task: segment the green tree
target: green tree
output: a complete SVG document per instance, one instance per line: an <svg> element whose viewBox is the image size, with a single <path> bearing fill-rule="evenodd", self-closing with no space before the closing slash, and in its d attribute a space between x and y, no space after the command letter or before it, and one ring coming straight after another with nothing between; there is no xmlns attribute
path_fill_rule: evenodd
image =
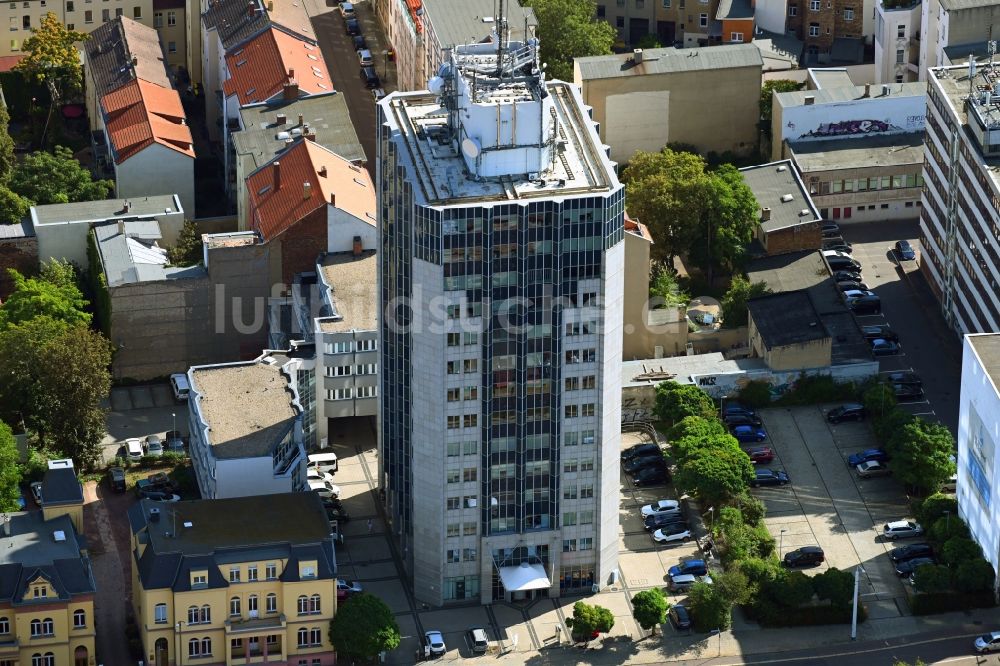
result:
<svg viewBox="0 0 1000 666"><path fill-rule="evenodd" d="M951 538L945 542L942 551L942 562L954 568L967 561L977 559L983 559L982 551L979 545L971 539L956 536Z"/></svg>
<svg viewBox="0 0 1000 666"><path fill-rule="evenodd" d="M766 506L763 501L746 492L735 498L734 504L740 511L745 523L748 525L755 526L759 525L766 515Z"/></svg>
<svg viewBox="0 0 1000 666"><path fill-rule="evenodd" d="M630 214L641 220L649 227L656 242L651 249L655 260L671 266L674 258L687 252L699 232L705 201L707 179L704 159L695 154L665 148L658 152L636 152L623 172Z"/></svg>
<svg viewBox="0 0 1000 666"><path fill-rule="evenodd" d="M944 425L928 422L919 417L905 425L890 438L887 447L892 456L889 466L898 479L909 486L925 490L938 489L945 480L955 473L956 465L951 459L955 444L950 432Z"/></svg>
<svg viewBox="0 0 1000 666"><path fill-rule="evenodd" d="M87 302L74 282L65 282L56 268L47 275L44 273L38 277L27 278L14 269L7 269L14 283L14 291L0 309L0 330L14 324L19 324L39 316L46 316L72 324L90 325L91 316L85 309Z"/></svg>
<svg viewBox="0 0 1000 666"><path fill-rule="evenodd" d="M736 328L747 325L748 315L747 303L750 299L774 293L764 282L753 283L741 276L735 276L729 288L723 297L721 305L722 326L726 328Z"/></svg>
<svg viewBox="0 0 1000 666"><path fill-rule="evenodd" d="M19 464L19 454L11 428L5 423L0 420L0 512L11 512L20 510L18 500L20 496L21 468Z"/></svg>
<svg viewBox="0 0 1000 666"><path fill-rule="evenodd" d="M186 219L179 234L177 244L168 250L168 257L171 264L177 266L191 266L200 264L203 259L203 246L202 237L195 222Z"/></svg>
<svg viewBox="0 0 1000 666"><path fill-rule="evenodd" d="M53 153L38 151L27 155L13 172L8 185L13 191L36 205L80 202L107 199L113 187L113 182L106 180L93 181L89 171L83 167L74 157L70 149L63 146L56 146Z"/></svg>
<svg viewBox="0 0 1000 666"><path fill-rule="evenodd" d="M761 90L759 108L760 106L761 130L770 137L771 131L773 93L779 93L795 91L801 89L805 84L790 80L770 80L763 83Z"/></svg>
<svg viewBox="0 0 1000 666"><path fill-rule="evenodd" d="M670 448L674 461L678 466L682 466L690 460L703 455L711 455L714 451L724 449L734 453L742 452L738 441L728 433L720 433L703 437L697 436L687 436L672 442Z"/></svg>
<svg viewBox="0 0 1000 666"><path fill-rule="evenodd" d="M970 538L970 533L968 527L958 516L944 516L936 520L928 526L924 525L928 535L932 540L938 543L945 543L956 537L961 538Z"/></svg>
<svg viewBox="0 0 1000 666"><path fill-rule="evenodd" d="M693 625L698 632L706 632L716 629L724 630L730 626L732 603L724 595L722 590L703 582L698 582L691 588L687 605L690 611Z"/></svg>
<svg viewBox="0 0 1000 666"><path fill-rule="evenodd" d="M994 582L995 574L991 564L981 557L967 560L958 565L954 574L955 587L960 591L968 593L992 590Z"/></svg>
<svg viewBox="0 0 1000 666"><path fill-rule="evenodd" d="M592 0L532 0L525 3L531 6L538 21L536 34L539 39L541 60L547 67L548 77L570 82L574 81L573 59L588 56L609 55L616 38L616 30L604 20L596 20L596 3Z"/></svg>
<svg viewBox="0 0 1000 666"><path fill-rule="evenodd" d="M759 207L753 192L745 182L740 172L732 164L724 164L706 174L702 187L703 204L702 217L697 227L688 253L689 257L696 265L704 267L709 284L713 283L715 266L731 272L742 264L747 246L753 238L759 217Z"/></svg>
<svg viewBox="0 0 1000 666"><path fill-rule="evenodd" d="M697 497L706 505L722 503L746 491L754 473L752 464L746 453L741 450L734 451L727 448L704 449L680 465L675 476L675 485Z"/></svg>
<svg viewBox="0 0 1000 666"><path fill-rule="evenodd" d="M903 660L895 660L892 666L927 666L925 662L921 659L917 658L915 662L911 665L910 663Z"/></svg>
<svg viewBox="0 0 1000 666"><path fill-rule="evenodd" d="M646 631L655 630L656 627L664 622L669 605L662 591L658 587L638 592L632 597L633 616L637 623Z"/></svg>
<svg viewBox="0 0 1000 666"><path fill-rule="evenodd" d="M917 567L913 575L914 585L917 591L923 593L944 592L949 588L951 576L948 567L942 565L927 564Z"/></svg>
<svg viewBox="0 0 1000 666"><path fill-rule="evenodd" d="M0 102L0 183L6 183L16 163L14 152L14 142L9 133L9 129L10 117L8 109L5 103Z"/></svg>
<svg viewBox="0 0 1000 666"><path fill-rule="evenodd" d="M715 417L716 407L710 396L696 386L687 384L682 385L675 381L669 380L657 385L654 412L657 417L672 424L676 423L688 416L698 416L709 419Z"/></svg>
<svg viewBox="0 0 1000 666"><path fill-rule="evenodd" d="M381 652L393 650L399 646L401 638L400 629L390 608L380 599L368 593L362 593L349 598L338 607L336 616L329 623L329 638L338 654L351 659L372 660Z"/></svg>
<svg viewBox="0 0 1000 666"><path fill-rule="evenodd" d="M895 453L889 447L893 445L892 438L894 434L905 426L913 421L915 417L908 412L895 408L885 413L884 417L878 418L878 412L873 413L876 417L873 423L873 429L878 440L884 443L886 450L891 454Z"/></svg>
<svg viewBox="0 0 1000 666"><path fill-rule="evenodd" d="M687 416L679 420L668 432L668 436L671 441L678 440L686 437L707 438L715 436L728 434L721 421L713 415L709 417L701 416Z"/></svg>
<svg viewBox="0 0 1000 666"><path fill-rule="evenodd" d="M891 387L884 383L879 382L873 384L864 391L862 395L862 403L865 407L868 414L876 420L884 418L895 410L897 403L894 392Z"/></svg>
<svg viewBox="0 0 1000 666"><path fill-rule="evenodd" d="M775 581L769 593L774 599L782 604L793 608L804 605L812 599L814 592L812 579L801 571L785 571L783 576L779 576Z"/></svg>
<svg viewBox="0 0 1000 666"><path fill-rule="evenodd" d="M31 202L11 190L5 185L0 185L0 224L17 224L24 220L30 210Z"/></svg>
<svg viewBox="0 0 1000 666"><path fill-rule="evenodd" d="M958 508L957 497L940 493L936 493L924 499L920 504L916 512L916 516L919 522L923 525L928 526L935 522L937 519L946 515L958 516Z"/></svg>
<svg viewBox="0 0 1000 666"><path fill-rule="evenodd" d="M661 263L657 263L653 265L650 287L650 309L673 306L686 305L691 301L690 296L679 287L677 277L672 269Z"/></svg>
<svg viewBox="0 0 1000 666"><path fill-rule="evenodd" d="M747 575L736 567L727 571L712 574L713 583L723 598L727 599L731 605L742 605L750 602L755 592Z"/></svg>
<svg viewBox="0 0 1000 666"><path fill-rule="evenodd" d="M49 85L51 90L55 90L63 97L81 91L83 82L80 58L75 43L89 39L89 34L67 29L54 13L49 12L40 20L40 26L31 30L32 36L23 42L21 50L26 56L13 67L29 80Z"/></svg>
<svg viewBox="0 0 1000 666"><path fill-rule="evenodd" d="M646 34L637 41L635 45L636 48L645 49L649 49L662 48L663 46L660 42L657 35L653 34Z"/></svg>
<svg viewBox="0 0 1000 666"><path fill-rule="evenodd" d="M581 601L574 604L572 618L567 618L566 623L572 631L574 639L578 641L590 640L594 633L608 633L615 624L614 615L607 609L598 605L588 605Z"/></svg>
<svg viewBox="0 0 1000 666"><path fill-rule="evenodd" d="M813 585L819 600L829 600L834 607L845 607L851 604L853 600L853 578L852 573L834 568L830 568L813 578Z"/></svg>

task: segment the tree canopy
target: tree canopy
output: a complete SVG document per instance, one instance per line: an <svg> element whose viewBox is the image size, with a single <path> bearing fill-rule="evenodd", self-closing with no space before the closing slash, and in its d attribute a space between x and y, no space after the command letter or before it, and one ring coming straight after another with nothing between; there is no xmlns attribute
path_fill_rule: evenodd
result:
<svg viewBox="0 0 1000 666"><path fill-rule="evenodd" d="M336 616L330 621L329 638L338 654L344 657L369 660L375 658L380 652L393 650L399 645L401 638L400 629L390 608L380 599L368 593L362 593L349 598L339 605Z"/></svg>
<svg viewBox="0 0 1000 666"><path fill-rule="evenodd" d="M753 466L747 454L740 449L734 450L728 447L707 447L698 451L678 467L674 480L677 486L697 497L706 505L723 502L737 496L745 491L754 475Z"/></svg>
<svg viewBox="0 0 1000 666"><path fill-rule="evenodd" d="M668 421L673 424L688 416L698 416L706 418L714 418L716 413L715 404L709 395L696 386L692 385L683 385L673 380L669 380L656 385L656 403L654 409L657 418Z"/></svg>
<svg viewBox="0 0 1000 666"><path fill-rule="evenodd" d="M581 601L574 604L572 618L567 618L566 622L576 640L590 640L595 633L608 633L615 624L614 615L607 609L598 605L588 605Z"/></svg>
<svg viewBox="0 0 1000 666"><path fill-rule="evenodd" d="M11 512L20 510L19 502L20 492L19 486L21 479L21 470L17 446L11 428L4 422L0 420L0 512Z"/></svg>
<svg viewBox="0 0 1000 666"><path fill-rule="evenodd" d="M49 12L41 19L39 28L31 28L32 36L25 40L21 46L21 50L26 56L13 67L30 80L43 83L52 83L64 96L82 90L82 67L75 43L89 39L90 34L67 29L53 12Z"/></svg>
<svg viewBox="0 0 1000 666"><path fill-rule="evenodd" d="M717 266L731 272L742 265L747 246L753 238L758 219L758 204L752 190L744 181L740 172L732 164L722 164L714 170L707 172L703 190L703 201L702 224L697 225L688 255L694 264L706 270L708 282L713 282L713 269Z"/></svg>
<svg viewBox="0 0 1000 666"><path fill-rule="evenodd" d="M524 3L531 6L538 22L536 34L540 42L540 55L542 63L546 65L548 77L570 82L574 80L573 63L575 58L610 54L617 35L616 31L608 22L596 19L596 2L592 0L532 0Z"/></svg>
<svg viewBox="0 0 1000 666"><path fill-rule="evenodd" d="M801 89L804 84L796 81L781 79L765 81L761 88L759 107L762 126L762 131L766 134L770 135L771 131L773 96L774 92L780 93L793 91Z"/></svg>
<svg viewBox="0 0 1000 666"><path fill-rule="evenodd" d="M724 630L730 626L732 602L724 596L723 590L703 582L698 582L691 589L687 604L691 613L691 618L695 629L700 632L706 632L716 629Z"/></svg>
<svg viewBox="0 0 1000 666"><path fill-rule="evenodd" d="M635 594L632 599L633 611L633 616L637 623L646 631L653 630L665 621L666 615L669 605L662 591L658 587L642 591Z"/></svg>
<svg viewBox="0 0 1000 666"><path fill-rule="evenodd" d="M721 302L721 308L722 326L726 328L737 328L748 324L748 313L747 304L749 300L772 293L771 289L763 282L751 283L747 278L737 275L733 279Z"/></svg>
<svg viewBox="0 0 1000 666"><path fill-rule="evenodd" d="M203 259L203 247L202 238L195 223L191 220L185 220L178 237L177 244L168 250L168 256L171 264L178 266L192 266L201 263Z"/></svg>
<svg viewBox="0 0 1000 666"><path fill-rule="evenodd" d="M918 416L895 432L886 443L886 447L891 456L889 467L901 482L913 487L925 490L938 489L945 480L955 473L956 465L951 459L954 449L954 440L949 430L944 425L928 422Z"/></svg>
<svg viewBox="0 0 1000 666"><path fill-rule="evenodd" d="M45 316L71 324L89 325L92 315L85 309L88 304L76 284L74 269L68 264L54 260L45 264L41 274L37 277L27 278L14 269L7 269L14 283L14 291L0 307L0 330L8 326L23 323L37 316Z"/></svg>
<svg viewBox="0 0 1000 666"><path fill-rule="evenodd" d="M45 151L37 151L26 156L13 172L8 183L9 188L35 205L80 202L107 199L114 185L108 180L93 181L89 171L82 166L74 157L70 149L63 146L56 146L53 153Z"/></svg>
<svg viewBox="0 0 1000 666"><path fill-rule="evenodd" d="M13 138L9 135L9 129L10 117L9 112L5 104L0 103L0 182L6 182L8 179L15 165L14 144Z"/></svg>

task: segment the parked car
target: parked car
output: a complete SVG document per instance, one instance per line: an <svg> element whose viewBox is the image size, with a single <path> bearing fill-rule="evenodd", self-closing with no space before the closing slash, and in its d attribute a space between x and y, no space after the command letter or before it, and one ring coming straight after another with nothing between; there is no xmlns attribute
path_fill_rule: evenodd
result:
<svg viewBox="0 0 1000 666"><path fill-rule="evenodd" d="M360 77L367 88L376 88L381 86L380 80L373 66L364 66L360 68Z"/></svg>
<svg viewBox="0 0 1000 666"><path fill-rule="evenodd" d="M985 653L1000 650L1000 632L991 632L977 637L974 642L974 649L979 653Z"/></svg>
<svg viewBox="0 0 1000 666"><path fill-rule="evenodd" d="M939 490L940 493L949 494L957 494L957 474L953 474L953 475L943 482Z"/></svg>
<svg viewBox="0 0 1000 666"><path fill-rule="evenodd" d="M751 487L787 485L790 481L788 476L784 471L769 469L755 469L755 476L750 482Z"/></svg>
<svg viewBox="0 0 1000 666"><path fill-rule="evenodd" d="M338 600L341 600L355 594L359 594L363 592L363 588L361 584L355 581L351 581L337 578L337 588L336 586Z"/></svg>
<svg viewBox="0 0 1000 666"><path fill-rule="evenodd" d="M663 485L670 481L670 476L665 467L650 467L638 471L632 478L633 484L637 486L652 486Z"/></svg>
<svg viewBox="0 0 1000 666"><path fill-rule="evenodd" d="M378 102L387 95L383 88L373 88L371 92L374 102Z"/></svg>
<svg viewBox="0 0 1000 666"><path fill-rule="evenodd" d="M136 438L128 438L125 443L125 450L128 461L137 462L141 460L143 456L143 447L140 439Z"/></svg>
<svg viewBox="0 0 1000 666"><path fill-rule="evenodd" d="M768 438L766 432L761 428L745 425L738 425L730 428L731 435L742 443L755 443L764 441Z"/></svg>
<svg viewBox="0 0 1000 666"><path fill-rule="evenodd" d="M488 636L485 629L480 627L474 627L466 631L466 640L470 648L474 654L483 654L487 652L489 645Z"/></svg>
<svg viewBox="0 0 1000 666"><path fill-rule="evenodd" d="M360 34L352 36L352 40L355 51L359 51L367 48L366 40L364 36Z"/></svg>
<svg viewBox="0 0 1000 666"><path fill-rule="evenodd" d="M891 475L891 471L885 463L875 460L871 460L857 465L855 468L859 477L863 479L872 478Z"/></svg>
<svg viewBox="0 0 1000 666"><path fill-rule="evenodd" d="M875 295L867 295L865 296L848 299L848 308L855 314L881 314L881 302L879 297Z"/></svg>
<svg viewBox="0 0 1000 666"><path fill-rule="evenodd" d="M900 353L900 347L899 343L883 339L870 340L871 349L873 356L881 356L894 355Z"/></svg>
<svg viewBox="0 0 1000 666"><path fill-rule="evenodd" d="M139 491L139 496L145 499L149 499L154 501L167 502L171 503L180 501L182 499L178 495L157 490L147 489L143 489Z"/></svg>
<svg viewBox="0 0 1000 666"><path fill-rule="evenodd" d="M803 546L785 554L782 560L782 564L787 567L806 566L815 566L825 561L825 554L822 548L818 546Z"/></svg>
<svg viewBox="0 0 1000 666"><path fill-rule="evenodd" d="M766 464L772 462L775 456L773 450L767 446L757 446L744 449L753 464Z"/></svg>
<svg viewBox="0 0 1000 666"><path fill-rule="evenodd" d="M183 453L184 449L184 442L183 437L179 431L173 430L165 432L165 447L167 451L179 453Z"/></svg>
<svg viewBox="0 0 1000 666"><path fill-rule="evenodd" d="M673 543L686 542L690 540L692 535L686 525L677 524L665 526L663 528L655 530L652 535L653 540L658 543Z"/></svg>
<svg viewBox="0 0 1000 666"><path fill-rule="evenodd" d="M840 290L844 292L848 291L857 290L868 291L869 287L863 282L855 280L845 280L843 281L838 281L837 285Z"/></svg>
<svg viewBox="0 0 1000 666"><path fill-rule="evenodd" d="M837 229L822 230L822 237L824 240L829 239L838 239L842 238L839 228Z"/></svg>
<svg viewBox="0 0 1000 666"><path fill-rule="evenodd" d="M887 325L866 325L861 327L862 335L868 340L872 340L881 339L893 341L898 341L898 335Z"/></svg>
<svg viewBox="0 0 1000 666"><path fill-rule="evenodd" d="M644 468L665 467L666 463L662 455L659 454L650 456L641 456L628 461L623 467L626 472L633 474Z"/></svg>
<svg viewBox="0 0 1000 666"><path fill-rule="evenodd" d="M826 222L821 226L821 231L824 233L830 232L840 234L840 228L838 224L831 222Z"/></svg>
<svg viewBox="0 0 1000 666"><path fill-rule="evenodd" d="M671 566L668 570L668 574L670 578L677 576L686 574L698 576L703 576L707 574L707 567L705 561L700 559L691 559L693 560L682 561L677 565Z"/></svg>
<svg viewBox="0 0 1000 666"><path fill-rule="evenodd" d="M869 449L850 455L847 460L847 464L852 467L855 467L869 461L886 462L890 459L885 450L880 448Z"/></svg>
<svg viewBox="0 0 1000 666"><path fill-rule="evenodd" d="M677 513L681 510L678 500L668 499L662 499L652 504L646 505L641 508L640 513L644 517L665 513Z"/></svg>
<svg viewBox="0 0 1000 666"><path fill-rule="evenodd" d="M833 408L827 413L827 421L831 423L839 423L850 420L857 421L863 421L866 416L866 410L863 405L856 403L849 403Z"/></svg>
<svg viewBox="0 0 1000 666"><path fill-rule="evenodd" d="M668 615L671 622L677 629L682 630L690 629L692 625L690 616L685 606L679 604L675 604L670 607Z"/></svg>
<svg viewBox="0 0 1000 666"><path fill-rule="evenodd" d="M699 582L703 582L709 585L714 584L712 579L709 575L701 576L697 576L685 574L670 578L668 584L668 588L671 592L678 593L687 592L695 584Z"/></svg>
<svg viewBox="0 0 1000 666"><path fill-rule="evenodd" d="M901 562L920 557L929 557L933 556L934 552L932 545L928 543L915 543L893 548L889 553L889 557L894 563Z"/></svg>
<svg viewBox="0 0 1000 666"><path fill-rule="evenodd" d="M724 422L728 428L740 425L744 425L756 427L762 426L762 422L759 417L742 414L730 414L724 417Z"/></svg>
<svg viewBox="0 0 1000 666"><path fill-rule="evenodd" d="M348 35L356 35L361 34L360 25L356 18L348 18L345 22L345 28Z"/></svg>
<svg viewBox="0 0 1000 666"><path fill-rule="evenodd" d="M853 246L842 239L830 239L822 241L822 250L829 250L841 252L848 254L853 253Z"/></svg>
<svg viewBox="0 0 1000 666"><path fill-rule="evenodd" d="M437 657L444 656L447 650L442 633L436 630L431 630L424 633L424 640L425 652L429 649L430 656Z"/></svg>
<svg viewBox="0 0 1000 666"><path fill-rule="evenodd" d="M374 64L374 61L370 50L366 49L358 50L357 53L359 59L359 63L362 67L366 66L370 66Z"/></svg>
<svg viewBox="0 0 1000 666"><path fill-rule="evenodd" d="M917 557L896 563L895 572L901 577L908 577L915 572L918 567L929 564L932 565L936 563L933 557Z"/></svg>
<svg viewBox="0 0 1000 666"><path fill-rule="evenodd" d="M182 373L175 373L170 376L170 383L174 397L177 402L187 401L189 396L190 388L186 374Z"/></svg>
<svg viewBox="0 0 1000 666"><path fill-rule="evenodd" d="M339 7L344 18L350 18L355 16L355 12L354 5L350 2L340 2Z"/></svg>
<svg viewBox="0 0 1000 666"><path fill-rule="evenodd" d="M895 243L895 253L900 260L910 261L915 259L915 252L908 240L900 240Z"/></svg>
<svg viewBox="0 0 1000 666"><path fill-rule="evenodd" d="M108 469L108 482L111 489L116 492L121 493L126 492L126 476L123 468L115 466Z"/></svg>
<svg viewBox="0 0 1000 666"><path fill-rule="evenodd" d="M909 371L900 371L898 372L893 372L886 375L885 380L889 383L899 385L909 385L922 386L922 379L915 372Z"/></svg>
<svg viewBox="0 0 1000 666"><path fill-rule="evenodd" d="M833 279L838 282L847 281L861 281L861 269L844 269L842 270L835 270L832 274Z"/></svg>
<svg viewBox="0 0 1000 666"><path fill-rule="evenodd" d="M655 454L662 454L660 447L654 443L645 443L635 445L624 450L620 456L623 462L627 461L639 456Z"/></svg>
<svg viewBox="0 0 1000 666"><path fill-rule="evenodd" d="M687 521L686 517L679 513L677 514L658 514L644 518L644 526L647 531L653 531L671 525L687 525Z"/></svg>
<svg viewBox="0 0 1000 666"><path fill-rule="evenodd" d="M822 248L822 254L827 260L834 259L849 260L854 261L848 252L836 249Z"/></svg>
<svg viewBox="0 0 1000 666"><path fill-rule="evenodd" d="M920 385L908 384L892 384L892 389L897 401L903 402L920 400L924 398L924 393Z"/></svg>
<svg viewBox="0 0 1000 666"><path fill-rule="evenodd" d="M164 472L157 472L147 476L146 481L150 484L164 490L172 491L174 484L168 475Z"/></svg>
<svg viewBox="0 0 1000 666"><path fill-rule="evenodd" d="M43 501L42 490L43 482L39 481L30 483L30 491L33 498L37 506L41 507Z"/></svg>
<svg viewBox="0 0 1000 666"><path fill-rule="evenodd" d="M874 292L867 290L849 290L843 292L844 298L848 300L856 299L866 297L870 297L877 296Z"/></svg>
<svg viewBox="0 0 1000 666"><path fill-rule="evenodd" d="M757 417L757 413L755 409L734 401L728 401L727 400L720 411L722 417L735 416Z"/></svg>
<svg viewBox="0 0 1000 666"><path fill-rule="evenodd" d="M913 521L901 520L899 521L893 521L885 524L883 528L883 536L889 540L895 540L901 538L908 538L920 536L924 533L923 527Z"/></svg>
<svg viewBox="0 0 1000 666"><path fill-rule="evenodd" d="M146 455L153 457L159 457L163 455L164 451L163 443L158 435L150 435L146 437Z"/></svg>
<svg viewBox="0 0 1000 666"><path fill-rule="evenodd" d="M861 272L861 264L848 255L834 255L825 257L827 263L831 271L841 271L845 270Z"/></svg>

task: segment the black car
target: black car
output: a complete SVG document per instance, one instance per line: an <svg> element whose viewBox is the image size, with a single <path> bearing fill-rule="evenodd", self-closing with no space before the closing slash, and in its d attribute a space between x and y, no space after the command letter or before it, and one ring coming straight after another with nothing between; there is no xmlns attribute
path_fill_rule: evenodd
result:
<svg viewBox="0 0 1000 666"><path fill-rule="evenodd" d="M380 87L381 83L374 67L372 66L364 66L360 68L360 77L367 88L376 88Z"/></svg>
<svg viewBox="0 0 1000 666"><path fill-rule="evenodd" d="M754 478L750 482L751 487L770 486L778 486L788 484L790 480L786 473L780 470L764 469L756 469Z"/></svg>
<svg viewBox="0 0 1000 666"><path fill-rule="evenodd" d="M858 261L851 258L840 256L827 256L825 258L831 271L844 271L844 270L857 272L861 271L861 265Z"/></svg>
<svg viewBox="0 0 1000 666"><path fill-rule="evenodd" d="M830 222L826 222L822 225L821 229L823 233L833 233L840 234L840 226L836 223Z"/></svg>
<svg viewBox="0 0 1000 666"><path fill-rule="evenodd" d="M782 561L783 565L787 567L806 566L815 566L825 561L825 552L818 546L805 546L794 550L785 554Z"/></svg>
<svg viewBox="0 0 1000 666"><path fill-rule="evenodd" d="M350 18L345 21L345 28L348 35L357 35L361 34L360 26L359 21L355 18Z"/></svg>
<svg viewBox="0 0 1000 666"><path fill-rule="evenodd" d="M683 514L660 514L649 516L644 519L644 525L645 529L651 531L662 528L669 525L686 525L687 521Z"/></svg>
<svg viewBox="0 0 1000 666"><path fill-rule="evenodd" d="M899 259L908 261L915 259L915 252L908 240L901 240L896 242L895 247L895 252Z"/></svg>
<svg viewBox="0 0 1000 666"><path fill-rule="evenodd" d="M636 473L638 470L651 467L665 467L665 460L661 454L656 454L652 455L647 455L634 458L623 465L624 470L628 473Z"/></svg>
<svg viewBox="0 0 1000 666"><path fill-rule="evenodd" d="M838 239L842 238L839 228L834 229L825 229L821 231L823 240L830 239Z"/></svg>
<svg viewBox="0 0 1000 666"><path fill-rule="evenodd" d="M691 628L692 625L689 613L683 605L675 604L669 609L669 617L672 624L678 629L686 630Z"/></svg>
<svg viewBox="0 0 1000 666"><path fill-rule="evenodd" d="M924 393L920 385L908 384L892 384L892 389L897 400L900 401L916 401L924 398Z"/></svg>
<svg viewBox="0 0 1000 666"><path fill-rule="evenodd" d="M757 415L756 410L750 407L741 404L737 402L726 402L721 410L721 414L723 418L730 416L739 416L756 417Z"/></svg>
<svg viewBox="0 0 1000 666"><path fill-rule="evenodd" d="M868 291L869 288L866 283L854 280L846 280L844 281L838 281L837 284L838 288L842 291L848 291L855 290Z"/></svg>
<svg viewBox="0 0 1000 666"><path fill-rule="evenodd" d="M670 480L670 476L665 467L647 467L638 471L632 478L634 485L639 486L650 486L666 484Z"/></svg>
<svg viewBox="0 0 1000 666"><path fill-rule="evenodd" d="M933 556L933 547L928 543L914 543L894 548L890 551L889 556L891 560L895 563L906 561L918 557L928 557Z"/></svg>
<svg viewBox="0 0 1000 666"><path fill-rule="evenodd" d="M822 250L832 250L842 252L849 254L853 253L853 248L851 244L841 239L829 239L822 242Z"/></svg>
<svg viewBox="0 0 1000 666"><path fill-rule="evenodd" d="M888 325L866 325L861 327L862 333L866 340L882 339L891 341L898 342L898 336Z"/></svg>
<svg viewBox="0 0 1000 666"><path fill-rule="evenodd" d="M833 279L838 282L845 281L861 281L862 277L860 268L856 270L852 269L844 269L842 270L835 270L832 274Z"/></svg>
<svg viewBox="0 0 1000 666"><path fill-rule="evenodd" d="M362 34L357 34L353 36L353 44L355 51L359 51L367 48L366 40Z"/></svg>
<svg viewBox="0 0 1000 666"><path fill-rule="evenodd" d="M867 295L848 300L848 306L854 314L881 314L881 303L880 298L876 295Z"/></svg>
<svg viewBox="0 0 1000 666"><path fill-rule="evenodd" d="M922 386L922 379L915 373L911 371L901 371L891 373L886 376L886 380L890 383L898 385L909 385Z"/></svg>
<svg viewBox="0 0 1000 666"><path fill-rule="evenodd" d="M936 563L933 557L922 556L898 562L895 568L896 573L901 577L907 577L916 571L917 568L924 565L932 565Z"/></svg>
<svg viewBox="0 0 1000 666"><path fill-rule="evenodd" d="M827 421L831 423L840 423L844 421L863 421L866 416L866 411L863 405L855 403L849 403L831 409L827 414Z"/></svg>
<svg viewBox="0 0 1000 666"><path fill-rule="evenodd" d="M641 444L637 444L621 452L621 460L624 462L640 456L656 455L662 453L658 445L654 443L645 443Z"/></svg>
<svg viewBox="0 0 1000 666"><path fill-rule="evenodd" d="M729 414L724 417L724 422L727 427L732 427L740 425L747 425L755 427L759 427L762 426L762 422L759 417L742 414Z"/></svg>

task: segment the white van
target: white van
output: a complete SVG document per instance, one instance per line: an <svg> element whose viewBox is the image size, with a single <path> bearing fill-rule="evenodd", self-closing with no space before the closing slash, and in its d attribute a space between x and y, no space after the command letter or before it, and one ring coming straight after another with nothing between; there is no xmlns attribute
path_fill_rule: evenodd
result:
<svg viewBox="0 0 1000 666"><path fill-rule="evenodd" d="M190 388L186 374L182 373L175 373L170 376L170 382L175 399L180 402L187 401L189 396Z"/></svg>
<svg viewBox="0 0 1000 666"><path fill-rule="evenodd" d="M327 472L331 474L338 470L338 458L336 454L332 453L320 453L308 455L307 463L307 467L311 469L315 469L322 472Z"/></svg>

